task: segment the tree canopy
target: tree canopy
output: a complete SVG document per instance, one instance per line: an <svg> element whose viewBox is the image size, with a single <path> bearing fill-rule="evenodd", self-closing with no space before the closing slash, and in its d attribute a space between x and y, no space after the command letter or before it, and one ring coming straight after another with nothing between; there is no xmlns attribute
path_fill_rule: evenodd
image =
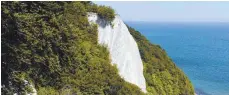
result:
<svg viewBox="0 0 229 95"><path fill-rule="evenodd" d="M1 25L1 39L2 51L1 56L2 60L1 65L2 94L7 95L11 95L15 93L22 94L32 91L30 87L24 84L24 80L29 81L36 89L39 95L52 95L75 94L92 95L96 94L117 95L140 95L145 94L135 85L127 82L119 76L117 68L111 64L111 62L107 48L98 44L97 41L98 36L97 25L89 24L87 17L87 12L95 12L102 18L110 22L115 18L115 13L112 8L105 6L99 6L91 2L31 2L11 1L9 2L3 1L1 7L2 16ZM177 68L170 58L166 54L164 50L160 48L160 46L151 44L148 40L138 32L129 27L130 32L137 42L139 47L142 59L144 63L144 74L147 84L147 94L162 95L190 95L194 92L190 82L181 70Z"/></svg>
<svg viewBox="0 0 229 95"><path fill-rule="evenodd" d="M126 82L118 75L118 71L116 67L111 65L109 57L109 53L106 47L97 44L97 25L89 25L87 18L87 12L90 12L89 6L94 6L94 4L90 2L2 2L2 40L2 64L1 71L2 83L2 94L7 95L11 95L14 93L24 94L31 91L27 85L24 85L24 80L27 80L34 85L39 95L52 95L75 94L107 94L111 95L118 94L116 95L129 94L143 94L137 86L130 83ZM104 10L108 10L107 7L101 6L97 6L101 16L106 17L107 15ZM112 16L106 19L112 20L115 16Z"/></svg>

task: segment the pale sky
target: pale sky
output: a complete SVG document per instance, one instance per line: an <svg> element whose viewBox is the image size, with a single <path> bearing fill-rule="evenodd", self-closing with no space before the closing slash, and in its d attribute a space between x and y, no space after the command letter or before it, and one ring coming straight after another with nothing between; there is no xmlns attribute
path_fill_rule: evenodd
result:
<svg viewBox="0 0 229 95"><path fill-rule="evenodd" d="M165 22L229 22L229 2L202 2L198 1L194 2L180 2L174 2L144 1L145 2L139 1L106 1L100 2L102 1L97 1L94 3L101 5L106 5L110 6L114 9L115 9L116 13L119 14L124 21L144 21Z"/></svg>

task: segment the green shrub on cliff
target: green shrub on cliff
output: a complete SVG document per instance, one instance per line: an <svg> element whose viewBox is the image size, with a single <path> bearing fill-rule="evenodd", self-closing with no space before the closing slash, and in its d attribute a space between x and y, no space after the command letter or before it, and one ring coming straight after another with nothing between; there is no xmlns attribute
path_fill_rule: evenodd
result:
<svg viewBox="0 0 229 95"><path fill-rule="evenodd" d="M113 22L113 19L115 16L114 10L112 8L105 6L99 6L98 9L98 15L102 18L106 20L111 22L112 20Z"/></svg>
<svg viewBox="0 0 229 95"><path fill-rule="evenodd" d="M110 8L112 7L101 5L103 6L98 6L98 5L91 2L84 2L85 5L90 5L85 8L90 12L93 12L98 14L99 17L109 22L112 22L115 17L115 13L114 9Z"/></svg>
<svg viewBox="0 0 229 95"><path fill-rule="evenodd" d="M176 66L172 61L167 55L165 51L158 45L151 44L148 40L137 31L130 27L128 27L131 34L134 38L138 45L141 57L144 64L144 74L146 81L148 94L157 95L194 95L194 90L190 81L189 80L182 71L178 68Z"/></svg>

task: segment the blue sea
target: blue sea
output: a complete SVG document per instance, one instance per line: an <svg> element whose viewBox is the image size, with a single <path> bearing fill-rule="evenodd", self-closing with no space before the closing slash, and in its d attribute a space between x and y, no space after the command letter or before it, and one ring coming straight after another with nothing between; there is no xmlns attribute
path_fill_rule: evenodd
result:
<svg viewBox="0 0 229 95"><path fill-rule="evenodd" d="M162 48L166 50L167 53L172 59L178 67L182 69L189 78L194 86L197 94L206 95L229 95L229 23L196 23L192 22L188 23L163 22L162 22L125 22L130 26L134 28L139 31L151 41L151 43L161 45Z"/></svg>

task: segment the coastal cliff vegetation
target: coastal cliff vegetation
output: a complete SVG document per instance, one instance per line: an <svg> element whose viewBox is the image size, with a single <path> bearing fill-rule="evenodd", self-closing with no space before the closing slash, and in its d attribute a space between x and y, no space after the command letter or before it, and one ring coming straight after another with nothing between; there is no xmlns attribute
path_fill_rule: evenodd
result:
<svg viewBox="0 0 229 95"><path fill-rule="evenodd" d="M68 94L91 95L95 94L118 95L141 95L145 94L162 95L193 95L194 93L193 87L188 79L180 69L175 66L175 65L160 46L151 44L146 38L132 28L128 27L130 32L138 44L139 49L144 65L144 74L147 84L147 93L143 93L136 85L127 82L119 76L117 67L111 65L111 62L107 48L98 44L97 41L98 36L97 25L90 25L87 18L87 12L95 12L102 18L110 22L115 18L115 12L111 7L97 5L92 2L31 2L3 1L1 4L1 27L1 39L2 51L1 56L2 60L1 65L1 74L2 86L1 90L3 95L12 95L15 93L22 95L32 91L29 85L24 84L24 80L26 80L34 86L38 95L61 95Z"/></svg>
<svg viewBox="0 0 229 95"><path fill-rule="evenodd" d="M159 45L151 44L149 40L147 40L144 36L140 34L140 32L130 27L128 27L131 34L137 42L144 67L144 76L146 80L146 82L148 94L157 95L194 95L194 89L189 79L185 75L173 62L168 56L165 51L165 50L160 47Z"/></svg>

